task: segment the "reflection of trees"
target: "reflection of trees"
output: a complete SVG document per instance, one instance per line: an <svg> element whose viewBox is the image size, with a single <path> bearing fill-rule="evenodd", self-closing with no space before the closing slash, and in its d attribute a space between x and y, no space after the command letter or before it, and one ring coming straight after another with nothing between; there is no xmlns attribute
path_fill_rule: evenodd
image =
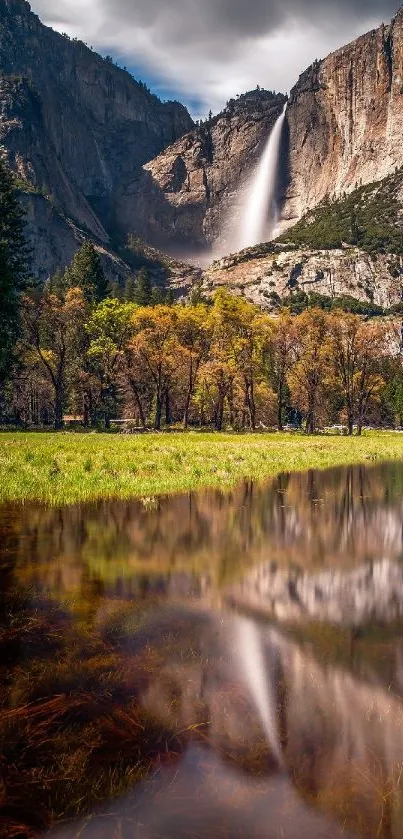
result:
<svg viewBox="0 0 403 839"><path fill-rule="evenodd" d="M247 481L226 496L217 491L158 499L149 507L138 501L106 501L86 506L56 509L30 505L3 511L4 529L12 525L14 536L10 550L16 557L20 578L39 586L61 591L79 590L83 574L103 580L109 587L136 574L168 575L178 571L207 576L218 583L232 579L255 564L270 561L309 568L339 565L346 567L383 556L396 557L402 553L403 469L399 463L380 467L352 467L324 472L281 475L262 486Z"/></svg>

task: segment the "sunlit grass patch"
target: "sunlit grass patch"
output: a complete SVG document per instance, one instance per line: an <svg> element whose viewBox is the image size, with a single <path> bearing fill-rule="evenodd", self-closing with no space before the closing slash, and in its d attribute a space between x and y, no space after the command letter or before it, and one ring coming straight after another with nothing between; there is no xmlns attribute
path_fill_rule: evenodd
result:
<svg viewBox="0 0 403 839"><path fill-rule="evenodd" d="M403 436L390 432L371 432L351 439L337 436L321 436L308 438L302 435L278 434L237 435L192 433L172 435L153 434L129 437L123 436L72 434L0 434L0 501L36 500L58 505L105 498L151 497L157 495L208 488L228 489L243 479L261 480L278 473L403 458Z"/></svg>

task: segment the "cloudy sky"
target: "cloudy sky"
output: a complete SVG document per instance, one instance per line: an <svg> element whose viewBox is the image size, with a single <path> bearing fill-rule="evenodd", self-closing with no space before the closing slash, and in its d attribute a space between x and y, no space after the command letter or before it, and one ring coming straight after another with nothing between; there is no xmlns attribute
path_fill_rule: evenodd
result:
<svg viewBox="0 0 403 839"><path fill-rule="evenodd" d="M80 38L104 54L111 53L120 64L128 66L137 78L144 79L162 98L176 98L188 105L195 116L206 113L211 108L215 112L221 109L228 98L258 85L286 93L295 82L300 72L316 58L322 58L331 51L393 16L400 4L398 0L56 0L31 0L31 6L44 22L58 30Z"/></svg>

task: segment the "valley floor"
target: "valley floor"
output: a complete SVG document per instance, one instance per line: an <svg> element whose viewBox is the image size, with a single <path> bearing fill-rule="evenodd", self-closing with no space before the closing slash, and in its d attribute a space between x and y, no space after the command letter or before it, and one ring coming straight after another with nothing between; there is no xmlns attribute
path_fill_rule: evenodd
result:
<svg viewBox="0 0 403 839"><path fill-rule="evenodd" d="M319 436L309 438L298 434L259 434L235 435L192 432L188 434L129 436L100 434L0 433L0 501L40 501L56 505L69 504L105 498L125 498L139 496L149 499L156 495L210 488L229 489L243 479L261 480L279 473L403 458L403 435L391 432L367 432L363 437Z"/></svg>

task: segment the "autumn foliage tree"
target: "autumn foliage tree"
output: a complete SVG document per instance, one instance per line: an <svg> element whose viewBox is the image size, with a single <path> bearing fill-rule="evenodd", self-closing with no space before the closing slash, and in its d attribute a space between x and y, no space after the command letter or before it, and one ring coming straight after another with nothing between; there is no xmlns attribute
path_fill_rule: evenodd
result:
<svg viewBox="0 0 403 839"><path fill-rule="evenodd" d="M326 380L331 364L331 347L329 339L327 317L321 309L308 309L298 317L295 323L295 349L296 359L288 374L288 381L294 403L302 412L306 419L306 432L312 434L317 430L318 416L324 412L326 401Z"/></svg>
<svg viewBox="0 0 403 839"><path fill-rule="evenodd" d="M56 431L63 427L63 414L66 403L70 365L74 365L77 356L79 344L79 336L84 327L87 311L85 299L81 290L77 288L71 288L60 298L46 289L38 300L25 296L23 312L27 350L35 352L53 391L54 425Z"/></svg>
<svg viewBox="0 0 403 839"><path fill-rule="evenodd" d="M177 314L174 307L160 305L153 308L139 308L133 317L134 337L131 343L131 349L137 358L139 365L143 365L153 390L154 412L154 418L153 425L155 430L161 430L163 408L165 403L166 418L169 425L171 403L170 403L172 387L176 372L178 360L178 342L176 334Z"/></svg>
<svg viewBox="0 0 403 839"><path fill-rule="evenodd" d="M281 313L276 320L271 319L268 325L266 347L266 355L269 381L272 386L276 396L277 427L279 431L283 430L284 417L288 392L288 376L296 359L297 342L296 337L296 321L288 311Z"/></svg>
<svg viewBox="0 0 403 839"><path fill-rule="evenodd" d="M273 316L222 288L208 302L199 294L186 303L153 305L147 294L146 307L128 299L131 295L110 294L100 301L94 283L81 279L79 287L70 287L62 273L46 283L41 293L26 295L23 310L24 337L20 343L20 365L8 387L10 412L19 422L48 422L51 417L57 429L61 428L65 411L82 416L83 424L110 428L113 419L129 419L134 427L159 429L175 427L209 426L218 431L228 428L238 431L277 427L281 431L288 412L300 418L306 433L315 433L328 422L347 422L348 433L361 433L366 421L384 422L403 415L401 344L400 324L389 319L365 317L311 307L294 316L286 307ZM84 261L82 253L68 274L71 278Z"/></svg>
<svg viewBox="0 0 403 839"><path fill-rule="evenodd" d="M364 321L357 316L339 313L331 318L329 323L332 347L332 354L336 372L344 398L347 417L348 434L352 435L355 422L357 426L357 431L360 435L370 401L376 399L385 383L381 374L381 360L386 350L386 338L385 327L376 322Z"/></svg>

